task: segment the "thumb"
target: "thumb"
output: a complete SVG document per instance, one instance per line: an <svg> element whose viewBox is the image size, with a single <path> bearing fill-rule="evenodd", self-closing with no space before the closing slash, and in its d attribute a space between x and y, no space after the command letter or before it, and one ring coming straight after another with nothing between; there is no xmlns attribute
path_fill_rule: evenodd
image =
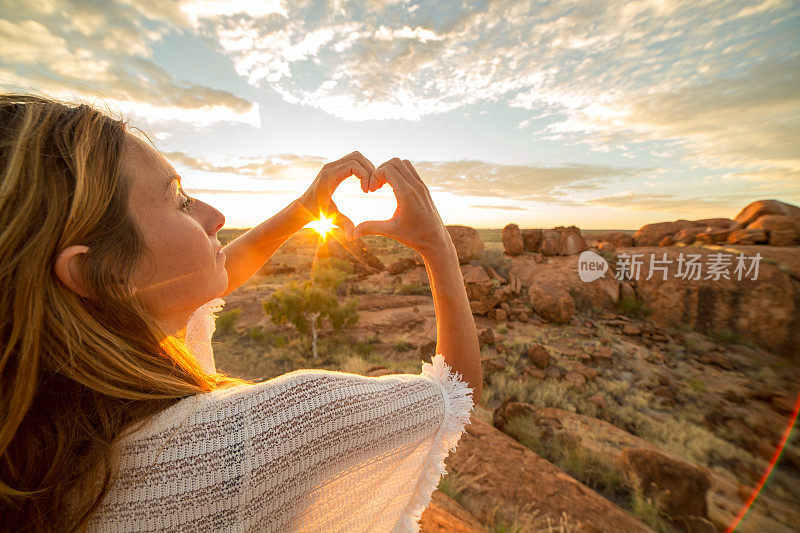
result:
<svg viewBox="0 0 800 533"><path fill-rule="evenodd" d="M356 226L352 233L352 240L356 239L364 235L372 234L375 235L381 235L389 237L391 230L391 220L379 221L371 221L373 220L363 222Z"/></svg>

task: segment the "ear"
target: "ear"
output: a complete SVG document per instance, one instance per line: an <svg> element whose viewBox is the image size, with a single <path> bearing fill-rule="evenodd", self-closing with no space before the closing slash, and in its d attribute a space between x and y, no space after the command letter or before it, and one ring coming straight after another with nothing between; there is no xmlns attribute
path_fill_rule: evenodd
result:
<svg viewBox="0 0 800 533"><path fill-rule="evenodd" d="M80 272L80 268L83 260L83 255L90 249L86 246L82 245L71 245L60 252L55 262L54 269L56 275L65 286L77 294L83 297L89 297L89 293L84 285Z"/></svg>

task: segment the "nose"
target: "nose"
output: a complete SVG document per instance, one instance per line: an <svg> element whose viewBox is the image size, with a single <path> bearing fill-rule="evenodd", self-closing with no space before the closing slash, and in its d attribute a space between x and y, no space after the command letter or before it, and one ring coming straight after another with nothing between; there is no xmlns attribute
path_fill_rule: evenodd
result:
<svg viewBox="0 0 800 533"><path fill-rule="evenodd" d="M225 225L225 216L218 210L209 204L208 204L199 200L197 201L204 206L206 212L203 217L205 224L206 230L209 235L213 236Z"/></svg>

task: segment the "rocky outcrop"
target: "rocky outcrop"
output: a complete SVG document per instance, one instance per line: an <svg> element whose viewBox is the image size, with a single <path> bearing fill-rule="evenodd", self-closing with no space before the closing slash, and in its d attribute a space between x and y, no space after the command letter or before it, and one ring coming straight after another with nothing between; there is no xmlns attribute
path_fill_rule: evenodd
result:
<svg viewBox="0 0 800 533"><path fill-rule="evenodd" d="M516 224L508 224L502 229L501 238L505 252L507 255L516 256L522 254L524 250L523 242L523 238L519 228Z"/></svg>
<svg viewBox="0 0 800 533"><path fill-rule="evenodd" d="M548 517L558 527L560 517L564 512L578 531L623 531L627 533L648 532L652 530L630 514L593 491L512 438L473 416L465 434L461 437L457 449L446 460L447 470L463 481L460 500L463 506L484 524L495 524L498 517L509 523L515 522L525 531L537 530L535 525ZM529 510L525 514L519 510Z"/></svg>
<svg viewBox="0 0 800 533"><path fill-rule="evenodd" d="M603 242L607 242L611 244L616 248L634 246L634 243L632 235L622 232L607 232L603 233L587 233L583 234L584 240L590 245L598 245Z"/></svg>
<svg viewBox="0 0 800 533"><path fill-rule="evenodd" d="M521 231L523 239L523 245L524 251L533 252L537 252L540 246L542 238L542 229L524 229Z"/></svg>
<svg viewBox="0 0 800 533"><path fill-rule="evenodd" d="M776 200L759 200L747 205L734 219L736 224L737 228L747 228L760 217L766 215L785 215L795 219L800 219L800 207Z"/></svg>
<svg viewBox="0 0 800 533"><path fill-rule="evenodd" d="M560 234L558 251L558 255L566 256L578 254L588 248L579 229L575 226L566 227L560 226L555 228Z"/></svg>
<svg viewBox="0 0 800 533"><path fill-rule="evenodd" d="M728 331L779 355L794 356L800 343L800 284L775 264L762 258L759 262L758 276L754 281L754 271L738 280L735 274L737 251L721 252L700 247L692 248L690 253L699 255L698 264L705 265L698 276L678 276L679 258L683 253L685 259L688 252L680 248L626 248L617 253L642 253L641 275L633 281L637 297L653 311L650 318L665 325L676 326L684 324L701 333ZM723 277L706 279L708 264L714 260L709 255L723 252L722 259L730 262L727 269L729 280ZM666 267L665 273L655 270L650 280L646 280L652 258L665 263L657 265ZM794 255L794 265L800 264L800 249ZM755 256L755 252L747 252L746 257Z"/></svg>
<svg viewBox="0 0 800 533"><path fill-rule="evenodd" d="M532 431L531 437L561 443L568 443L579 448L586 454L621 469L626 467L621 457L624 449L653 451L676 463L686 463L693 469L706 475L710 483L705 498L699 498L691 505L698 506L705 502L708 520L720 531L724 531L731 525L754 488L741 483L722 473L689 462L684 458L661 448L605 421L585 415L551 407L543 407L519 402L505 402L494 411L493 425L517 440L524 436L515 432L521 425L512 425L508 422L518 416L523 416L531 423L526 426ZM772 500L761 494L762 503L747 510L757 528L745 527L743 522L737 530L746 533L754 533L762 531L789 532L788 528L782 523L800 523L800 513L779 502ZM685 518L682 522L688 531L697 531L689 526L690 520Z"/></svg>
<svg viewBox="0 0 800 533"><path fill-rule="evenodd" d="M483 315L503 301L509 294L509 289L504 290L495 286L486 271L482 266L472 265L462 265L461 270L471 310L473 314Z"/></svg>
<svg viewBox="0 0 800 533"><path fill-rule="evenodd" d="M420 533L484 533L488 531L478 520L455 501L437 489L432 495L430 503L423 513L420 519Z"/></svg>
<svg viewBox="0 0 800 533"><path fill-rule="evenodd" d="M466 263L473 259L477 258L485 248L484 244L477 231L472 227L457 225L448 225L446 228L456 249L458 259L460 264Z"/></svg>
<svg viewBox="0 0 800 533"><path fill-rule="evenodd" d="M538 263L532 259L530 254L511 258L512 265L509 272L520 279L521 284L525 287L529 287L535 283L541 283L554 285L568 292L572 298L577 309L582 310L596 308L611 309L619 298L619 284L611 270L606 271L602 277L589 283L581 281L579 273L579 255L561 257L559 256L546 258L544 262Z"/></svg>
<svg viewBox="0 0 800 533"><path fill-rule="evenodd" d="M709 476L704 470L693 465L666 455L658 451L633 448L626 448L621 451L620 461L625 471L637 478L645 495L658 502L661 510L673 517L681 517L686 515L708 519L707 495L710 485Z"/></svg>
<svg viewBox="0 0 800 533"><path fill-rule="evenodd" d="M529 302L537 314L549 322L564 324L569 323L575 311L575 304L573 299L567 292L556 285L544 283L536 282L529 287L528 296Z"/></svg>

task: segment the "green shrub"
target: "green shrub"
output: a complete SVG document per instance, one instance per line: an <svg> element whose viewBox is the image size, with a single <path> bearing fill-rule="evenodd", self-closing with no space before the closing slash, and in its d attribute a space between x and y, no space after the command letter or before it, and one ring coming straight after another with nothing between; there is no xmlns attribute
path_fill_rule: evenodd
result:
<svg viewBox="0 0 800 533"><path fill-rule="evenodd" d="M632 318L645 318L652 313L652 309L648 308L638 299L627 297L619 299L615 305L617 313Z"/></svg>
<svg viewBox="0 0 800 533"><path fill-rule="evenodd" d="M394 350L398 352L402 352L407 351L413 349L414 345L408 341L404 339L398 339L393 342L393 346Z"/></svg>
<svg viewBox="0 0 800 533"><path fill-rule="evenodd" d="M424 284L416 283L411 284L402 284L397 288L396 292L400 294L419 295L432 295L430 286Z"/></svg>
<svg viewBox="0 0 800 533"><path fill-rule="evenodd" d="M242 311L241 309L233 309L219 313L217 316L215 323L215 333L225 336L235 333L235 323L241 315Z"/></svg>

